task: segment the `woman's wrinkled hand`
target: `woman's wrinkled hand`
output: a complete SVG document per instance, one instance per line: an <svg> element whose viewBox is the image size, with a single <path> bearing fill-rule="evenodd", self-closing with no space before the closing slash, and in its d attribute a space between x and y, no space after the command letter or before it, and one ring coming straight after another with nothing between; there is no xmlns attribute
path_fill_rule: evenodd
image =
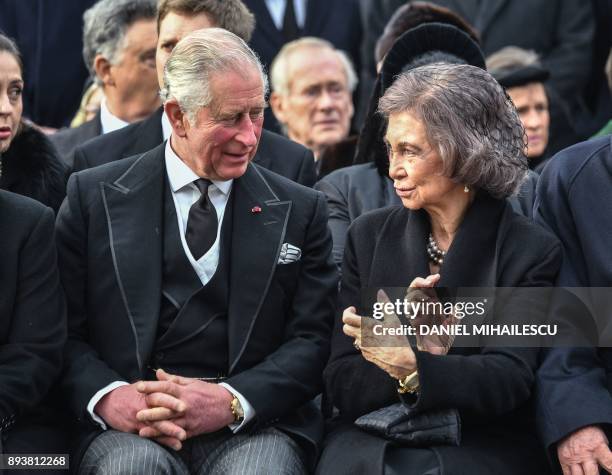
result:
<svg viewBox="0 0 612 475"><path fill-rule="evenodd" d="M426 351L432 354L441 355L447 354L451 347L454 341L454 335L438 334L433 334L429 331L425 332L421 331L423 328L442 327L446 327L457 324L459 320L453 315L446 315L441 312L422 311L411 316L410 321L411 325L415 328L416 336L417 348L422 351ZM440 274L433 274L426 278L418 277L413 280L407 290L405 299L409 302L420 303L424 305L431 303L435 304L440 302L435 291L434 287L440 278Z"/></svg>
<svg viewBox="0 0 612 475"><path fill-rule="evenodd" d="M384 312L384 317L379 320L357 316L355 307L349 307L343 311L343 330L346 335L354 339L354 345L366 360L373 363L396 379L401 379L413 373L417 368L415 355L406 336L400 335L379 334L386 328L399 328L403 325L394 312ZM378 294L378 301L385 303L389 302L387 295L381 290ZM375 326L379 326L375 332Z"/></svg>

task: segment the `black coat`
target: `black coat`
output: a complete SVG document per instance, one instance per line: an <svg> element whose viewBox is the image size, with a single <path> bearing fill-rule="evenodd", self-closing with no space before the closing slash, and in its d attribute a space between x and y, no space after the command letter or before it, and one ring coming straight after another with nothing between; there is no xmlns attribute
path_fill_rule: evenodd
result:
<svg viewBox="0 0 612 475"><path fill-rule="evenodd" d="M534 216L535 220L549 229L560 239L563 249L563 260L557 285L571 287L608 287L612 287L612 252L610 246L612 239L612 136L605 136L578 144L559 153L552 158L544 170L538 184ZM612 351L608 348L584 348L555 348L548 351L538 372L537 385L539 429L546 446L554 450L556 442L582 427L595 424L612 427ZM601 324L610 324L609 304L605 309ZM573 327L569 331L576 332L577 328Z"/></svg>
<svg viewBox="0 0 612 475"><path fill-rule="evenodd" d="M0 389L0 433L6 446L11 436L11 426L25 417L42 403L61 370L63 347L66 339L65 302L59 278L54 237L54 215L50 209L31 199L0 190ZM37 447L30 442L30 452L40 453L44 444Z"/></svg>
<svg viewBox="0 0 612 475"><path fill-rule="evenodd" d="M57 211L60 206L65 195L65 182L66 168L46 136L34 128L24 124L21 131L14 138L8 150L0 157L2 164L2 175L0 179L0 189L6 190L33 198Z"/></svg>
<svg viewBox="0 0 612 475"><path fill-rule="evenodd" d="M244 175L233 182L232 244L230 250L228 328L229 364L226 381L246 398L256 411L254 426L273 424L308 442L309 449L314 449L322 436L322 421L313 404L307 404L321 389L321 376L327 357L338 278L331 257L331 239L326 222L326 204L322 195L252 164ZM69 179L67 198L58 215L57 230L61 279L67 294L69 335L62 384L72 412L83 422L81 436L99 431L87 413L86 406L95 393L112 382L122 380L132 382L146 377L156 337L162 281L162 239L163 191L165 177L164 144L147 153L74 174ZM286 241L302 250L301 260L294 264L276 266L281 246ZM256 205L262 208L260 214L250 211Z"/></svg>
<svg viewBox="0 0 612 475"><path fill-rule="evenodd" d="M50 140L69 169L72 169L74 164L74 150L77 146L86 142L89 140L102 134L102 128L100 116L100 110L95 117L75 128L69 128L61 130L49 136Z"/></svg>
<svg viewBox="0 0 612 475"><path fill-rule="evenodd" d="M535 425L530 415L528 406L537 363L538 349L490 347L480 348L451 348L449 355L441 356L415 350L421 386L415 409L424 411L453 407L460 411L462 427L462 442L460 447L442 446L433 447L446 473L494 473L505 474L546 472L544 453L533 434ZM389 375L363 358L352 345L353 341L342 333L341 310L352 305L361 306L361 291L368 288L407 287L415 277L430 275L425 247L430 228L425 211L411 211L399 206L373 211L358 218L350 228L346 246L338 314L332 340L332 353L324 375L326 401L338 408L340 427L335 431L353 433L352 424L356 417L398 401L397 384ZM560 245L552 235L513 211L508 203L479 194L467 213L444 261L438 287L487 287L550 286L554 282L560 263ZM360 439L360 449L369 454L366 459L356 454L336 450L337 443L330 443L321 459L326 473L380 473L386 441L369 436ZM512 308L526 308L526 301L512 302ZM342 440L333 433L332 440ZM531 301L528 305L542 305Z"/></svg>
<svg viewBox="0 0 612 475"><path fill-rule="evenodd" d="M162 107L148 118L137 123L131 124L119 130L98 137L74 149L73 171L79 171L115 161L151 150L163 142L163 136L161 123ZM300 184L311 187L316 182L316 174L313 155L310 150L277 134L263 130L257 152L253 161L259 165Z"/></svg>

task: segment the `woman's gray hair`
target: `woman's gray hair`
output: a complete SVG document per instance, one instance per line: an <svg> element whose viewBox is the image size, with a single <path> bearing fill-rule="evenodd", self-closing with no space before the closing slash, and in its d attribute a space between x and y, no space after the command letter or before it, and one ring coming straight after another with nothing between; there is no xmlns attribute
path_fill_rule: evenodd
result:
<svg viewBox="0 0 612 475"><path fill-rule="evenodd" d="M210 90L210 82L213 75L225 73L229 71L240 74L248 78L254 68L260 75L263 87L262 92L264 96L268 94L268 82L260 61L255 53L241 38L226 30L218 28L209 28L201 30L197 30L180 41L173 50L164 68L164 81L165 87L159 92L164 103L173 98L177 101L182 110L188 117L191 122L195 122L195 116L200 108L209 106L214 99Z"/></svg>
<svg viewBox="0 0 612 475"><path fill-rule="evenodd" d="M379 111L387 118L395 113L409 112L422 121L429 144L437 151L443 162L443 174L456 182L487 191L491 195L498 198L507 197L515 193L528 173L528 163L525 155L526 135L513 103L499 84L489 73L475 66L440 63L434 63L411 70L398 76L379 102Z"/></svg>
<svg viewBox="0 0 612 475"><path fill-rule="evenodd" d="M96 3L83 14L83 58L91 76L101 86L101 80L97 77L94 67L94 61L97 54L103 55L112 65L120 61L120 54L123 47L127 30L138 20L155 20L157 15L156 6L156 0L101 0Z"/></svg>

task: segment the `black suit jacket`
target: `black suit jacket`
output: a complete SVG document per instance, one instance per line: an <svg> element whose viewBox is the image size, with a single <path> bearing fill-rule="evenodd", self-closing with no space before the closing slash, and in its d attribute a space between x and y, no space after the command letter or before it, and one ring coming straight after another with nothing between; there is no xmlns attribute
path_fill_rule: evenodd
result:
<svg viewBox="0 0 612 475"><path fill-rule="evenodd" d="M612 253L609 246L612 241L612 136L603 136L571 147L555 155L545 168L538 184L534 214L534 219L557 235L563 246L563 261L557 285L571 287L608 287L612 287ZM596 424L612 428L612 351L608 348L583 348L553 348L548 351L538 374L537 384L539 429L545 443L551 448L560 440L581 427ZM602 331L610 320L609 303L600 321ZM568 330L575 334L582 329L571 326Z"/></svg>
<svg viewBox="0 0 612 475"><path fill-rule="evenodd" d="M75 148L79 145L89 140L102 134L102 128L100 116L100 111L98 111L94 118L86 122L75 128L71 128L63 129L49 136L50 141L52 142L59 154L64 160L69 169L72 169L74 165L74 157L73 153Z"/></svg>
<svg viewBox="0 0 612 475"><path fill-rule="evenodd" d="M156 147L164 140L161 125L162 107L148 118L140 122L129 125L119 130L98 137L75 149L73 171L79 171L143 153ZM311 187L316 182L316 174L313 154L310 150L296 143L277 134L263 130L257 152L253 160L259 165L300 184Z"/></svg>
<svg viewBox="0 0 612 475"><path fill-rule="evenodd" d="M244 175L233 183L233 212L228 319L229 353L228 382L250 402L256 411L255 426L274 424L311 442L314 448L322 434L322 427L313 406L305 404L320 391L320 378L327 356L337 278L331 255L331 239L326 223L327 216L325 198L320 194L252 164ZM87 403L98 390L116 380L137 381L145 376L156 338L162 281L162 242L163 188L166 175L163 144L145 154L72 175L68 185L68 194L58 216L57 229L61 279L67 294L69 336L62 384L74 414L86 423L90 418L86 411ZM301 249L301 261L286 265L277 265L282 243L289 243ZM261 213L252 213L253 206L261 206ZM91 423L87 430L96 429Z"/></svg>
<svg viewBox="0 0 612 475"><path fill-rule="evenodd" d="M414 404L415 410L428 411L451 407L460 411L462 440L461 447L442 446L434 448L446 473L540 473L546 461L535 437L527 404L537 365L538 349L488 346L481 348L451 348L448 355L441 356L415 350L421 386L418 398ZM416 276L425 277L430 274L425 248L430 228L425 211L413 211L397 206L374 211L358 217L349 230L346 246L338 313L332 339L332 353L324 375L326 401L338 407L340 422L350 425L358 417L373 410L398 402L397 383L387 373L365 360L352 345L352 340L342 332L341 310L354 304L361 313L362 291L369 288L407 287ZM467 213L445 258L438 287L536 287L553 285L560 263L561 248L554 236L514 212L509 203L479 193ZM544 316L547 309L543 301L525 301L526 294L519 293L517 301L509 301L505 307L509 312L537 307ZM329 457L340 466L351 462L352 455L340 452ZM385 440L373 438L372 442L384 451Z"/></svg>
<svg viewBox="0 0 612 475"><path fill-rule="evenodd" d="M0 435L8 429L16 419L38 406L43 400L61 370L62 352L66 336L65 303L58 272L54 236L54 214L51 209L29 198L0 190L0 296Z"/></svg>

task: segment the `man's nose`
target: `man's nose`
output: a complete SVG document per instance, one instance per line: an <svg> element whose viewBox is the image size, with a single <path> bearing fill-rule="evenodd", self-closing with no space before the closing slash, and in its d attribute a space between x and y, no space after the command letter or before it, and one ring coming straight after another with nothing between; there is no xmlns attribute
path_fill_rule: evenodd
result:
<svg viewBox="0 0 612 475"><path fill-rule="evenodd" d="M328 91L324 89L319 96L317 101L317 105L320 109L325 110L329 110L334 107L336 102L336 98Z"/></svg>
<svg viewBox="0 0 612 475"><path fill-rule="evenodd" d="M236 137L236 139L245 145L251 147L256 145L257 143L256 126L251 118L248 114L244 114L244 115L240 122L239 127L239 132Z"/></svg>

